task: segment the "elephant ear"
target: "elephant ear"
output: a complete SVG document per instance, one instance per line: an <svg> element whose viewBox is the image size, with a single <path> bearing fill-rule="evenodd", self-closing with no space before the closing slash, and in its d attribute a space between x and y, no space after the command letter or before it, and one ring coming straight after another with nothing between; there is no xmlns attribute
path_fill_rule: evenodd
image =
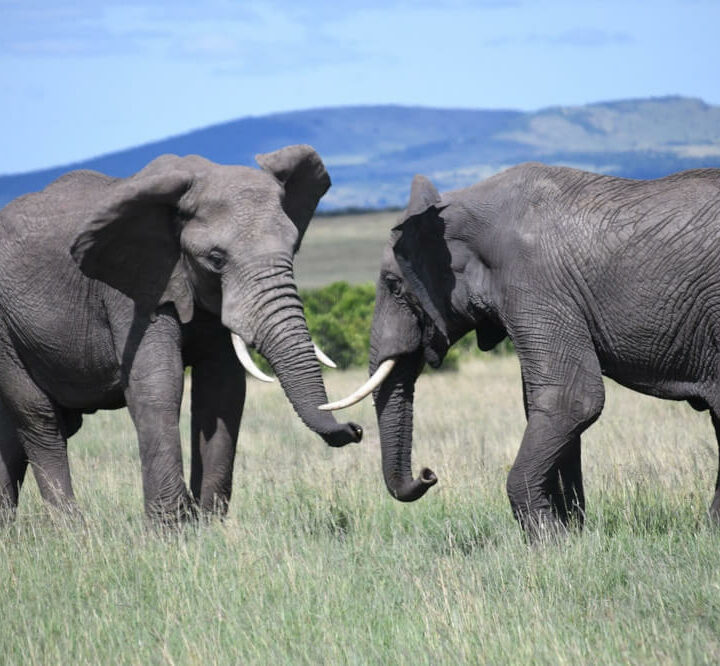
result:
<svg viewBox="0 0 720 666"><path fill-rule="evenodd" d="M105 196L95 205L84 221L81 229L71 249L71 253L83 273L89 277L104 282L135 300L139 313L150 315L163 303L173 302L182 322L188 322L193 316L193 294L184 272L179 237L181 230L178 221L178 202L192 184L193 174L178 169L176 163L179 158L164 156L130 178L116 181L108 185Z"/></svg>
<svg viewBox="0 0 720 666"><path fill-rule="evenodd" d="M421 215L433 208L437 210L441 201L441 197L438 191L430 180L424 176L419 174L414 177L412 182L409 202L405 214L406 219L415 216Z"/></svg>
<svg viewBox="0 0 720 666"><path fill-rule="evenodd" d="M320 199L327 191L331 185L330 177L318 153L310 145L292 145L270 153L260 154L255 157L258 164L272 175L284 186L283 209L298 229L299 236L295 252L299 246Z"/></svg>
<svg viewBox="0 0 720 666"><path fill-rule="evenodd" d="M440 196L433 184L425 177L418 175L413 180L410 198L404 222L393 229L393 250L408 289L425 315L424 330L424 344L427 361L434 367L440 364L449 346L445 313L448 296L453 290L455 280L451 267L451 256L444 237L445 225L441 215L443 208Z"/></svg>

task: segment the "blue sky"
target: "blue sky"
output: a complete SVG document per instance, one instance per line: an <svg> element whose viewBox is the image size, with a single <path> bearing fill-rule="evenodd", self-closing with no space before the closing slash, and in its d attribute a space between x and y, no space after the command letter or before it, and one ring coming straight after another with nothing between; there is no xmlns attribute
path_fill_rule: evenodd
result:
<svg viewBox="0 0 720 666"><path fill-rule="evenodd" d="M570 0L362 0L358 2L190 0L0 0L0 174L66 163L243 116L324 106L389 103L443 107L532 109L616 99L676 94L699 97L720 105L720 0Z"/></svg>

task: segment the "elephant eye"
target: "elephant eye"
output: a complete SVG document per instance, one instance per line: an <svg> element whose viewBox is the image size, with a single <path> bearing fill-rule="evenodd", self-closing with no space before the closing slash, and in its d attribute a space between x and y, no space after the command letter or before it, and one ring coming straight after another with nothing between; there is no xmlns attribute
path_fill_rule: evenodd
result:
<svg viewBox="0 0 720 666"><path fill-rule="evenodd" d="M394 275L386 275L386 283L391 294L395 296L399 296L403 293L403 288L402 281Z"/></svg>
<svg viewBox="0 0 720 666"><path fill-rule="evenodd" d="M227 259L225 253L221 250L216 248L216 249L211 250L207 256L208 261L214 270L219 271L225 266Z"/></svg>

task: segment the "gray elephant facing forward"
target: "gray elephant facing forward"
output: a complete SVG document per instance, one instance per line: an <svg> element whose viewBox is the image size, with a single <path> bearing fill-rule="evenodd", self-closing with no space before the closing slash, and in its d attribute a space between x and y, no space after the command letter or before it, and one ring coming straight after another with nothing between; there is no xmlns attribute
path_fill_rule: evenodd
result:
<svg viewBox="0 0 720 666"><path fill-rule="evenodd" d="M556 529L573 518L582 524L585 504L581 468L581 433L599 417L605 400L602 374L643 393L674 400L686 400L697 410L709 410L716 433L720 438L720 169L688 171L653 181L635 181L528 163L508 170L474 186L440 195L428 180L419 176L414 180L409 205L393 232L382 262L371 339L370 368L374 378L353 396L330 407L344 406L373 390L380 431L385 481L390 492L401 501L412 501L422 496L437 479L428 468L413 480L410 466L414 384L424 362L439 366L450 345L474 328L479 348L489 350L507 335L513 340L520 360L527 427L506 485L514 515L531 534ZM714 521L720 521L720 474L710 512Z"/></svg>
<svg viewBox="0 0 720 666"><path fill-rule="evenodd" d="M331 183L321 160L310 146L292 146L256 158L263 170L215 164L199 157L162 156L128 179L113 179L89 170L68 173L41 192L18 198L0 212L0 505L14 511L28 462L32 465L43 499L68 508L74 503L65 442L80 426L83 413L127 405L138 434L146 511L151 516L169 520L192 505L183 479L178 425L184 366L192 366L192 494L203 509L225 511L230 497L235 448L245 394L245 377L238 356L248 364L246 345L252 345L268 359L301 420L334 447L361 440L362 430L354 424L340 424L316 408L327 399L293 276L293 259L317 204Z"/></svg>

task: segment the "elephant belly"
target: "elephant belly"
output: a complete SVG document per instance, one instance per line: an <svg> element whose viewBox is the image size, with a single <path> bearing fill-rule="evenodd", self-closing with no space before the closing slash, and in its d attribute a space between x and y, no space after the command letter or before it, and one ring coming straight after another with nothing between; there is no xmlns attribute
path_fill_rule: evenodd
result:
<svg viewBox="0 0 720 666"><path fill-rule="evenodd" d="M711 230L691 220L668 217L670 228L659 224L657 216L649 215L634 227L636 235L612 248L613 253L594 263L588 261L584 281L587 287L583 308L604 374L633 389L663 398L680 399L704 397L717 381L720 340L720 258L715 249L715 225Z"/></svg>
<svg viewBox="0 0 720 666"><path fill-rule="evenodd" d="M645 394L662 398L680 400L709 397L716 383L718 358L715 337L708 329L699 324L688 323L676 328L658 328L627 329L621 332L616 339L597 346L598 356L603 374L627 387ZM704 330L705 334L698 334Z"/></svg>
<svg viewBox="0 0 720 666"><path fill-rule="evenodd" d="M111 335L107 327L86 327L79 324L84 319L71 317L33 326L28 322L15 321L10 332L13 347L23 366L35 384L56 403L62 407L84 411L118 407L124 405L124 396L122 375Z"/></svg>
<svg viewBox="0 0 720 666"><path fill-rule="evenodd" d="M709 396L712 392L709 382L702 380L684 380L673 377L654 376L648 372L630 374L626 371L609 371L603 370L603 374L617 382L625 387L646 395L671 400L683 400L707 402Z"/></svg>
<svg viewBox="0 0 720 666"><path fill-rule="evenodd" d="M75 373L62 373L46 372L34 373L33 379L53 401L65 408L76 409L86 413L92 412L100 409L114 409L125 405L124 391L120 380L119 371L103 373L97 370L80 377Z"/></svg>
<svg viewBox="0 0 720 666"><path fill-rule="evenodd" d="M119 407L124 404L124 392L119 364L110 357L104 362L87 363L87 358L79 356L66 357L36 353L22 353L23 362L34 382L57 404L67 408L89 411Z"/></svg>

